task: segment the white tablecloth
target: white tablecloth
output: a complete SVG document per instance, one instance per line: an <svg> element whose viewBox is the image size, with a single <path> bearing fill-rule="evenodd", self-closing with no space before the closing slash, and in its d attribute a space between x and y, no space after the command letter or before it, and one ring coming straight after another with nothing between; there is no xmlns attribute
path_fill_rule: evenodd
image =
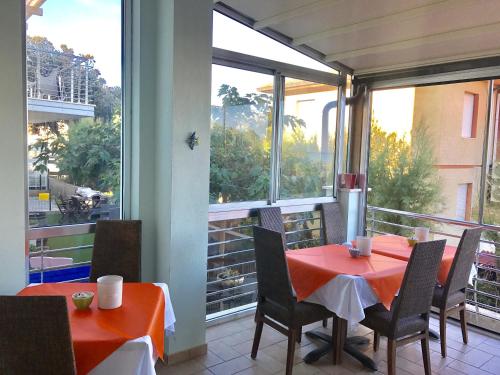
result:
<svg viewBox="0 0 500 375"><path fill-rule="evenodd" d="M128 341L120 347L97 366L88 374L93 375L152 375L156 374L154 366L158 357L157 353L154 353L154 348L150 336L145 336ZM175 334L175 317L167 284L163 283L153 283L163 290L165 297L165 331L167 336Z"/></svg>
<svg viewBox="0 0 500 375"><path fill-rule="evenodd" d="M350 275L339 275L334 278L311 294L305 301L322 305L329 310L333 312L339 317L347 320L351 327L365 318L364 308L374 305L379 302L378 298L369 284L363 277Z"/></svg>

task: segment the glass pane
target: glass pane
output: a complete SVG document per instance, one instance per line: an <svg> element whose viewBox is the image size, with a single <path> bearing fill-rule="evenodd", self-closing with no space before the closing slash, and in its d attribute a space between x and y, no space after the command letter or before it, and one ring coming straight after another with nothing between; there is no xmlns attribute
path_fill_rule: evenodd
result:
<svg viewBox="0 0 500 375"><path fill-rule="evenodd" d="M490 145L490 153L488 159L488 165L489 167L486 182L487 180L485 199L483 221L488 224L500 225L500 90L497 85L500 84L500 80L495 82L495 89L493 97L493 101L494 115L492 119L493 126ZM498 247L500 252L500 234L497 233L496 237L491 239L499 243Z"/></svg>
<svg viewBox="0 0 500 375"><path fill-rule="evenodd" d="M121 0L109 0L94 2L69 0L61 1L38 2L36 7L43 7L43 12L28 12L26 58L28 109L28 127L29 218L31 227L58 225L91 222L97 219L120 218L121 138Z"/></svg>
<svg viewBox="0 0 500 375"><path fill-rule="evenodd" d="M210 204L235 202L263 200L268 200L270 169L270 152L272 135L273 91L273 76L237 69L214 65L212 72L211 134L210 179Z"/></svg>
<svg viewBox="0 0 500 375"><path fill-rule="evenodd" d="M250 55L295 65L317 70L333 73L337 73L334 69L317 61L258 32L232 19L217 12L213 12L213 47L220 48Z"/></svg>
<svg viewBox="0 0 500 375"><path fill-rule="evenodd" d="M321 197L333 195L336 118L337 87L308 81L286 78L285 83L285 90L280 182L279 195L281 199Z"/></svg>
<svg viewBox="0 0 500 375"><path fill-rule="evenodd" d="M484 135L487 120L488 82L483 81L375 91L373 96L369 174L369 188L368 203L373 206L434 215L455 219L477 222L479 201ZM399 224L414 226L415 221L385 215L383 219ZM380 230L405 233L404 228L388 225L380 225ZM464 138L464 123L468 124L468 138ZM471 130L478 135L471 138ZM454 234L461 235L461 231Z"/></svg>

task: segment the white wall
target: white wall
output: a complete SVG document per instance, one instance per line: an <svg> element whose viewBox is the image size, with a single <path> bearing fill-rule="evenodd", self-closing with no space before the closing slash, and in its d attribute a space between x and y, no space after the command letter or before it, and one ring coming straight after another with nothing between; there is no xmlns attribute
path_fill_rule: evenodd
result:
<svg viewBox="0 0 500 375"><path fill-rule="evenodd" d="M2 177L0 185L0 294L14 294L25 286L26 274L25 270L26 186L25 168L26 158L26 144L25 139L26 119L25 76L24 72L25 58L23 46L25 42L25 33L24 10L23 2L18 0L2 0L0 15L0 161L0 173Z"/></svg>
<svg viewBox="0 0 500 375"><path fill-rule="evenodd" d="M212 8L213 0L141 0L133 3L132 97L131 184L131 217L143 219L143 279L168 282L177 319L175 337L168 341L168 353L176 353L205 344L205 303L208 209L209 149ZM200 138L200 146L191 151L185 142L191 131L196 131Z"/></svg>

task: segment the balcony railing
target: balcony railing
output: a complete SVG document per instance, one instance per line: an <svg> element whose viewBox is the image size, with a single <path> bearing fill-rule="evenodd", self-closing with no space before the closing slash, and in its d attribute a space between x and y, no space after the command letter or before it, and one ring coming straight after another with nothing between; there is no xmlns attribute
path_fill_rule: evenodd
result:
<svg viewBox="0 0 500 375"><path fill-rule="evenodd" d="M210 222L208 233L207 291L206 308L208 321L231 311L254 307L256 301L257 293L257 284L252 228L257 222L256 216L247 216L242 218L214 221ZM321 219L318 211L308 211L284 215L287 245L289 249L316 246L322 243L321 232Z"/></svg>
<svg viewBox="0 0 500 375"><path fill-rule="evenodd" d="M52 282L83 282L88 281L89 276L95 228L95 224L80 224L74 225L52 227L36 228L30 229L28 234L29 248L29 283Z"/></svg>
<svg viewBox="0 0 500 375"><path fill-rule="evenodd" d="M64 53L40 50L36 48L28 47L26 51L27 55L27 94L28 98L84 104L92 104L91 83L92 78L90 73L94 63L93 59L73 55Z"/></svg>
<svg viewBox="0 0 500 375"><path fill-rule="evenodd" d="M500 243L494 240L500 232L500 226L481 224L483 233L480 246L476 253L475 266L473 273L472 283L467 290L467 300L469 312L492 319L496 322L500 321L500 257L498 253L500 249ZM457 245L464 229L470 227L478 227L478 223L449 219L432 215L414 213L390 209L368 206L366 224L368 233L375 234L399 234L407 236L412 235L415 226L427 226L431 228L430 232L435 239L446 238L449 244Z"/></svg>

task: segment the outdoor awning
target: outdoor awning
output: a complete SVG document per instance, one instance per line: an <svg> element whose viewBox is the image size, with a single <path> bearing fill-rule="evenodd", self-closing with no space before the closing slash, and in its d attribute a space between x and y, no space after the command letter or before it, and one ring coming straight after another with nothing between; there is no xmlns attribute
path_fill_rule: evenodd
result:
<svg viewBox="0 0 500 375"><path fill-rule="evenodd" d="M332 65L351 69L356 74L363 74L388 71L489 57L500 56L500 5L498 0L315 0L225 0L216 3L216 9L256 29L315 56Z"/></svg>

